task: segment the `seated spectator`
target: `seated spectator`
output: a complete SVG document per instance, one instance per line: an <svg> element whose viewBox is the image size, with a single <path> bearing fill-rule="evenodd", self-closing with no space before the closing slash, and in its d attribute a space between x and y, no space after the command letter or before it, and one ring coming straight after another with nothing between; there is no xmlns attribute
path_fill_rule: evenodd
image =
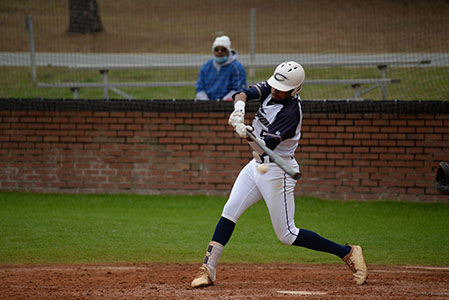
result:
<svg viewBox="0 0 449 300"><path fill-rule="evenodd" d="M212 50L214 57L202 65L198 77L196 84L196 100L232 100L232 95L246 88L246 72L242 64L237 59L238 54L237 51L231 48L231 42L228 36L221 36L216 38L212 46Z"/></svg>

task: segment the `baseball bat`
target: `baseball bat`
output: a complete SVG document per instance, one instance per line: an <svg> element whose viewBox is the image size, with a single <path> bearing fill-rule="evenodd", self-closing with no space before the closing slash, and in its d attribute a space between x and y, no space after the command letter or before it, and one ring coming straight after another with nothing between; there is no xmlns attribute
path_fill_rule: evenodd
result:
<svg viewBox="0 0 449 300"><path fill-rule="evenodd" d="M290 176L297 181L301 176L300 170L296 170L291 167L286 161L267 147L251 132L247 130L246 132L247 132L248 137L256 143L271 159L276 164Z"/></svg>

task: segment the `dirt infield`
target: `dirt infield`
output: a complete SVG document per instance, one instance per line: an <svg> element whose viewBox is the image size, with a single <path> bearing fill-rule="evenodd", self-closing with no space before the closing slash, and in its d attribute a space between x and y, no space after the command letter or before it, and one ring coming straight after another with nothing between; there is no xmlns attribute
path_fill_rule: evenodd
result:
<svg viewBox="0 0 449 300"><path fill-rule="evenodd" d="M203 300L210 299L449 299L449 267L401 266L369 266L369 275L367 283L358 287L352 280L352 275L344 264L338 265L246 264L223 264L218 267L217 280L214 286L201 289L191 289L190 283L198 268L198 264L185 264L124 263L120 264L90 264L46 265L16 265L0 266L0 299L199 299Z"/></svg>

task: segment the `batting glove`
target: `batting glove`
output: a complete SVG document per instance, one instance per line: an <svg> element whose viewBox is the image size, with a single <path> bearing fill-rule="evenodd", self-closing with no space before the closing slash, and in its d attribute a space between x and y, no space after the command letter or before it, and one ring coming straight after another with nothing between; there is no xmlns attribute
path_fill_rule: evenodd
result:
<svg viewBox="0 0 449 300"><path fill-rule="evenodd" d="M239 136L243 138L247 138L247 130L251 132L254 129L251 126L243 124L244 123L240 123L235 126L235 130L239 135Z"/></svg>
<svg viewBox="0 0 449 300"><path fill-rule="evenodd" d="M229 118L228 123L234 127L235 129L238 124L242 124L244 123L245 109L245 102L241 101L237 101L234 106L234 110L231 114Z"/></svg>

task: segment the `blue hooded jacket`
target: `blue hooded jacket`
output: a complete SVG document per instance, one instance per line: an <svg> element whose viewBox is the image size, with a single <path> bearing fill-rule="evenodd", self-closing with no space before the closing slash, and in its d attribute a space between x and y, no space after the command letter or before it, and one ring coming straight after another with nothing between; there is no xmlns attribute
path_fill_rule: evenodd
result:
<svg viewBox="0 0 449 300"><path fill-rule="evenodd" d="M247 84L246 77L246 72L242 64L237 59L238 53L234 50L232 50L227 61L222 64L218 64L214 59L211 59L201 66L196 84L196 99L201 100L217 100L230 99L233 94L246 88Z"/></svg>

